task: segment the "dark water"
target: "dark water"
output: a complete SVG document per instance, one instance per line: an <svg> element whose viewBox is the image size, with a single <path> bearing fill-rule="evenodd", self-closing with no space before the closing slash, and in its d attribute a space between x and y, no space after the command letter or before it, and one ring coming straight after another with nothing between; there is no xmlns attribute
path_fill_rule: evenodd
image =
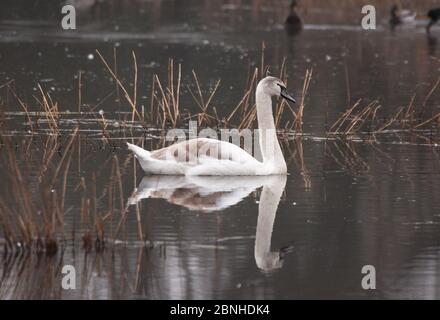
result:
<svg viewBox="0 0 440 320"><path fill-rule="evenodd" d="M242 97L249 68L260 65L261 43L265 42L265 59L274 74L278 74L282 61L286 57L290 90L300 98L305 71L313 67L313 77L306 100L303 137L290 140L283 146L290 174L287 178L273 177L265 179L144 177L122 145L133 135L142 139L142 130L112 136L113 149L103 142L100 127L93 124L81 134L81 151L74 152L66 201L66 230L73 230L80 219L80 195L75 189L81 176L88 180L95 174L98 193L107 189L113 154L121 160L124 203L129 201L135 187L150 197L137 202L146 248L139 239L136 206L132 205L117 244L103 252L85 252L79 242L73 245L68 241L64 253L49 257L29 255L2 258L0 292L1 298L107 298L196 299L389 298L439 298L440 200L440 156L438 148L425 132L422 136L389 132L378 136L376 142L333 140L325 140L325 129L350 105L360 98L367 102L379 99L384 116L392 114L400 107L407 106L415 92L415 105L425 104L431 115L439 112L439 91L424 100L440 75L440 57L437 45L440 35L438 26L428 38L420 20L415 27L393 32L381 20L377 31L364 32L353 17L355 9L347 9L347 20L327 22L329 8L310 12L302 33L293 38L286 35L283 28L284 11L266 5L259 9L251 2L241 8L221 3L165 1L160 6L150 1L108 6L95 13L84 10L75 32L60 31L57 11L49 4L42 10L42 1L24 13L25 1L4 1L0 6L0 86L14 78L16 90L32 108L36 109L37 83L41 83L59 103L60 110L77 110L77 73L83 69L83 111L94 106L115 90L115 86L95 53L98 48L111 62L115 49L121 79L132 82L132 49L136 54L139 66L139 96L141 103L148 105L151 80L154 73L165 76L169 56L182 64L183 82L194 88L191 72L195 68L206 93L221 77L221 86L212 102L220 114L228 114ZM8 114L5 127L13 131L18 151L24 150L26 130L23 116ZM120 111L131 111L123 100L117 102L114 95L98 105L109 118L120 119ZM61 266L73 264L77 269L78 290L61 290ZM377 275L377 290L362 290L363 265L374 265ZM1 94L6 111L20 110L3 87ZM187 89L182 90L182 103L185 109L198 110ZM38 172L39 163L35 160L28 171L31 178ZM38 154L45 150L36 143L31 152ZM157 139L148 135L147 144ZM0 182L5 195L7 186Z"/></svg>

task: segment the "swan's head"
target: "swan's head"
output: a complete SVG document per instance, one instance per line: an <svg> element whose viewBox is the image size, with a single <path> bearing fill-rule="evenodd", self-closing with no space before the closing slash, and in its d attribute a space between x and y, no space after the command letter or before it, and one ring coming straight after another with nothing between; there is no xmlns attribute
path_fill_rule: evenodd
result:
<svg viewBox="0 0 440 320"><path fill-rule="evenodd" d="M281 97L285 99L294 103L296 103L296 101L292 96L287 93L286 84L285 86L284 82L277 78L275 77L270 76L263 78L259 83L257 87L257 91L261 91L266 94L270 96Z"/></svg>

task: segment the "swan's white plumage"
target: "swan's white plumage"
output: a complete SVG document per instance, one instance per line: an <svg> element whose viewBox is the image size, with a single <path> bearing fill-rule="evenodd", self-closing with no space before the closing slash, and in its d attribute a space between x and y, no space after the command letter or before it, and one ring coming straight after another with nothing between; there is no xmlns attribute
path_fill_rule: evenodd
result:
<svg viewBox="0 0 440 320"><path fill-rule="evenodd" d="M257 160L244 150L233 144L219 140L204 138L198 138L174 144L165 148L149 152L135 145L127 143L128 147L135 155L141 165L142 169L148 174L185 175L259 175L258 172L262 167L262 163Z"/></svg>

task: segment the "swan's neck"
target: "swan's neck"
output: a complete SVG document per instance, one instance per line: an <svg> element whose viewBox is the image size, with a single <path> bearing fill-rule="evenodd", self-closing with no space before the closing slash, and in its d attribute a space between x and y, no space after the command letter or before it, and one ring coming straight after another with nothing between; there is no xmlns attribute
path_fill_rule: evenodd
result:
<svg viewBox="0 0 440 320"><path fill-rule="evenodd" d="M271 97L262 90L262 88L258 85L256 93L256 102L259 137L259 141L264 165L269 169L271 174L284 174L287 172L287 168L281 148L278 141L272 109L272 104Z"/></svg>

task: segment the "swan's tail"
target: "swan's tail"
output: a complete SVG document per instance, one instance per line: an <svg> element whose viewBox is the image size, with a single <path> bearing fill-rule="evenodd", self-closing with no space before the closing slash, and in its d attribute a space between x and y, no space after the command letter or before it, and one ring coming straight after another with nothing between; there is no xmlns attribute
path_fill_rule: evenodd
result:
<svg viewBox="0 0 440 320"><path fill-rule="evenodd" d="M150 159L150 152L144 149L133 144L127 143L128 149L132 151L138 159L146 160Z"/></svg>

